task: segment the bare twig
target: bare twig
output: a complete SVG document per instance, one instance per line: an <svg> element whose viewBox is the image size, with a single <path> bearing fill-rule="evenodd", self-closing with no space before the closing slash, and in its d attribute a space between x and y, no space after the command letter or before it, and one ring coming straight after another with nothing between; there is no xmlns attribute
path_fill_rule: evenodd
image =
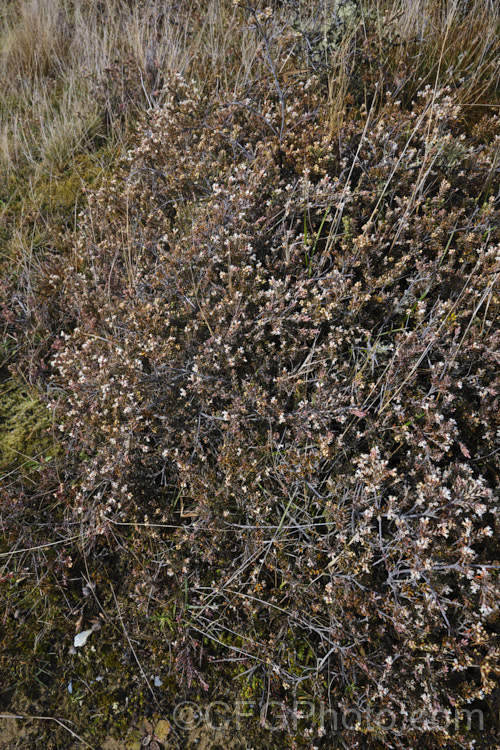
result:
<svg viewBox="0 0 500 750"><path fill-rule="evenodd" d="M58 724L78 740L91 750L96 750L93 746L88 743L69 727L61 720L55 717L41 716L25 714L23 715L0 714L0 719L30 720L45 721L52 721Z"/></svg>

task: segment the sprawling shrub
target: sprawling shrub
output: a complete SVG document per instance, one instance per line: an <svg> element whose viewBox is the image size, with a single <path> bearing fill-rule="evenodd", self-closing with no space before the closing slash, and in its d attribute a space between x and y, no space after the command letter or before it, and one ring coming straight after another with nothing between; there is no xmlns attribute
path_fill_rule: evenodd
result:
<svg viewBox="0 0 500 750"><path fill-rule="evenodd" d="M64 439L84 453L75 498L67 508L68 521L79 520L89 551L97 534L132 529L155 537L158 552L150 582L157 603L175 602L178 614L171 643L179 676L191 681L203 659L239 657L243 672L258 676L281 695L318 696L341 710L394 711L399 719L390 734L393 746L407 747L416 741L447 744L455 709L491 699L498 671L498 571L495 538L498 507L498 281L499 267L497 117L464 127L452 90L423 87L408 107L373 88L366 107L353 102L340 131L332 136L324 81L294 71L283 88L267 81L218 100L179 77L166 86L162 107L151 110L115 177L91 197L89 211L82 214L71 260L55 284L63 293L64 323L52 364L60 398L53 403ZM351 747L363 747L364 725L352 730ZM369 735L373 748L387 736L380 725ZM423 718L417 729L413 717L417 709Z"/></svg>

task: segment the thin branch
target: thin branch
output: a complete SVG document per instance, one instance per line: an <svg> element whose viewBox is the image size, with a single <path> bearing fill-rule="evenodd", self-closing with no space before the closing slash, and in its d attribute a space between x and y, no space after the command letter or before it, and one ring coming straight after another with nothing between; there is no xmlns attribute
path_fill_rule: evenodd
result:
<svg viewBox="0 0 500 750"><path fill-rule="evenodd" d="M70 728L61 720L55 717L31 715L23 714L25 715L20 715L0 714L0 719L34 720L49 721L54 721L82 743L91 750L97 750L88 743L75 732Z"/></svg>

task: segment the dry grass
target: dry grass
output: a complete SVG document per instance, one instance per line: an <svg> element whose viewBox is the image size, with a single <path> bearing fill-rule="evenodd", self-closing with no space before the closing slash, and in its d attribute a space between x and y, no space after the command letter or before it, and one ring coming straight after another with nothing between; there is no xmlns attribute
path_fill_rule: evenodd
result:
<svg viewBox="0 0 500 750"><path fill-rule="evenodd" d="M489 0L446 0L439 2L432 0L400 0L389 7L384 14L379 14L379 35L381 40L391 39L394 47L384 52L382 40L380 50L381 60L387 59L391 66L406 64L406 74L409 80L400 82L399 86L406 85L406 96L411 98L417 90L428 84L437 89L450 85L455 89L454 95L457 103L472 107L497 105L500 81L499 41L498 36L499 14L498 4ZM393 92L396 99L401 96L397 89Z"/></svg>
<svg viewBox="0 0 500 750"><path fill-rule="evenodd" d="M4 9L1 31L0 74L4 83L0 93L0 108L4 115L2 125L2 168L8 172L25 161L40 164L47 169L61 169L64 163L70 163L76 148L81 148L97 134L96 115L104 116L104 134L106 138L121 138L127 126L128 118L157 103L157 91L173 73L178 72L227 90L251 79L259 49L253 35L243 33L241 10L227 2L212 0L205 5L189 0L181 0L174 4L161 0L132 3L121 0L111 0L105 4L83 0L72 2L68 0L27 0L9 3Z"/></svg>

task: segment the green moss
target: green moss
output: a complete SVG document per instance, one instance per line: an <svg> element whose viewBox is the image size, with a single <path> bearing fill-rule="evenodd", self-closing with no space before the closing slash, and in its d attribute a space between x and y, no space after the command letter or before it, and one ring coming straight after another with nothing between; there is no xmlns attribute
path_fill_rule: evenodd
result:
<svg viewBox="0 0 500 750"><path fill-rule="evenodd" d="M23 465L26 469L40 467L39 460L42 454L47 460L47 453L52 444L45 432L50 423L50 415L47 408L34 393L29 393L25 387L8 381L0 390L0 467L3 471L7 468Z"/></svg>
<svg viewBox="0 0 500 750"><path fill-rule="evenodd" d="M75 209L80 203L85 188L95 189L103 175L103 168L95 154L87 153L81 153L74 157L69 165L58 174L46 173L41 173L36 182L34 193L35 200L40 209L67 218L71 217ZM112 158L111 154L107 154L107 161Z"/></svg>
<svg viewBox="0 0 500 750"><path fill-rule="evenodd" d="M15 262L19 255L19 237L25 246L32 248L34 243L38 248L57 246L61 244L61 230L72 227L75 219L75 211L84 203L86 190L95 190L108 175L112 174L118 155L118 149L109 143L94 151L83 151L75 155L57 170L46 170L38 164L35 168L23 164L0 185L0 213L4 220L0 229L8 257Z"/></svg>

